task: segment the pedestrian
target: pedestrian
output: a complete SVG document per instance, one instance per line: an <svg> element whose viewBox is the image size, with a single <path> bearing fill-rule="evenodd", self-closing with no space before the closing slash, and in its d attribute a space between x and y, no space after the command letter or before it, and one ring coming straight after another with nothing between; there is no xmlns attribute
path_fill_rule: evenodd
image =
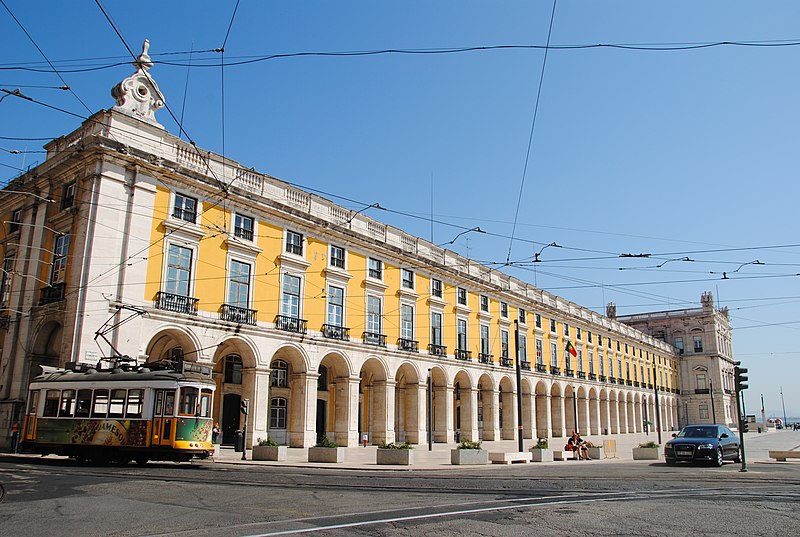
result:
<svg viewBox="0 0 800 537"><path fill-rule="evenodd" d="M366 448L368 443L368 435L369 434L365 433L362 435L362 439L363 447Z"/></svg>
<svg viewBox="0 0 800 537"><path fill-rule="evenodd" d="M213 445L218 443L218 439L220 432L220 428L218 422L215 422L213 427L212 430L212 441Z"/></svg>
<svg viewBox="0 0 800 537"><path fill-rule="evenodd" d="M15 421L12 425L10 430L11 434L11 448L13 453L17 453L17 450L19 441L19 437L20 425L18 421Z"/></svg>

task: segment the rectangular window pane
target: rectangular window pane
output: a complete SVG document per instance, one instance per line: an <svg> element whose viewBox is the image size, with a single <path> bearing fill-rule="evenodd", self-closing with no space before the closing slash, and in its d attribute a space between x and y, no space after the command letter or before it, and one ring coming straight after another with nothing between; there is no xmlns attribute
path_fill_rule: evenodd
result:
<svg viewBox="0 0 800 537"><path fill-rule="evenodd" d="M177 245L171 244L168 251L166 292L177 295L184 296L189 296L191 275L192 253L191 249Z"/></svg>
<svg viewBox="0 0 800 537"><path fill-rule="evenodd" d="M291 231L287 231L286 236L286 240L285 251L289 253L302 256L303 254L303 248L302 244L303 240L303 235L299 233Z"/></svg>
<svg viewBox="0 0 800 537"><path fill-rule="evenodd" d="M143 394L144 390L140 389L129 389L125 418L141 418L142 414L143 400Z"/></svg>
<svg viewBox="0 0 800 537"><path fill-rule="evenodd" d="M300 278L285 273L283 281L283 290L281 308L281 315L293 318L299 318L300 294Z"/></svg>
<svg viewBox="0 0 800 537"><path fill-rule="evenodd" d="M230 285L229 289L228 304L245 309L249 306L250 286L250 274L251 268L250 264L231 259Z"/></svg>
<svg viewBox="0 0 800 537"><path fill-rule="evenodd" d="M442 314L438 313L431 313L431 343L434 345L442 345Z"/></svg>
<svg viewBox="0 0 800 537"><path fill-rule="evenodd" d="M343 269L345 268L345 252L343 248L335 246L331 246L330 262L331 266Z"/></svg>
<svg viewBox="0 0 800 537"><path fill-rule="evenodd" d="M63 390L61 397L61 403L59 408L58 417L72 417L74 413L75 409L75 404L76 394L75 390Z"/></svg>
<svg viewBox="0 0 800 537"><path fill-rule="evenodd" d="M382 279L382 261L372 258L368 258L368 277L376 279Z"/></svg>
<svg viewBox="0 0 800 537"><path fill-rule="evenodd" d="M70 236L68 235L60 235L56 237L53 255L53 262L51 276L51 283L53 285L64 282L66 274Z"/></svg>
<svg viewBox="0 0 800 537"><path fill-rule="evenodd" d="M369 296L367 298L367 332L375 334L381 334L382 325L381 304L381 300L379 297Z"/></svg>
<svg viewBox="0 0 800 537"><path fill-rule="evenodd" d="M467 321L460 318L457 322L457 337L458 349L463 350L467 350Z"/></svg>
<svg viewBox="0 0 800 537"><path fill-rule="evenodd" d="M432 296L440 298L442 297L442 284L441 280L433 279L431 281L431 292Z"/></svg>
<svg viewBox="0 0 800 537"><path fill-rule="evenodd" d="M485 325L481 325L480 328L481 350L481 353L485 354L489 354L490 342L489 327Z"/></svg>
<svg viewBox="0 0 800 537"><path fill-rule="evenodd" d="M414 339L413 307L409 305L401 305L401 338L410 340Z"/></svg>
<svg viewBox="0 0 800 537"><path fill-rule="evenodd" d="M91 418L100 417L106 417L108 412L109 398L109 391L105 389L99 389L94 391Z"/></svg>
<svg viewBox="0 0 800 537"><path fill-rule="evenodd" d="M344 292L343 288L332 286L328 286L328 310L327 323L334 326L341 327L343 326L343 298Z"/></svg>
<svg viewBox="0 0 800 537"><path fill-rule="evenodd" d="M78 390L77 401L75 411L75 417L89 417L90 413L91 404L92 398L92 390L90 389Z"/></svg>
<svg viewBox="0 0 800 537"><path fill-rule="evenodd" d="M127 389L115 389L111 391L111 398L109 408L109 417L119 418L123 417L127 392Z"/></svg>

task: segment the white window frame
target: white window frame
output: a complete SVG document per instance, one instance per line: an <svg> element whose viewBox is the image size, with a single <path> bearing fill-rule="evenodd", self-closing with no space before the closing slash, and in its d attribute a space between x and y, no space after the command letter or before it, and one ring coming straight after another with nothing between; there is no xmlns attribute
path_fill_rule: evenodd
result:
<svg viewBox="0 0 800 537"><path fill-rule="evenodd" d="M303 301L305 279L303 274L284 272L281 276L279 314L285 317L295 319L303 319L303 313L304 299ZM285 286L288 278L298 278L297 315L295 316L288 314L285 308L287 303L286 300Z"/></svg>
<svg viewBox="0 0 800 537"><path fill-rule="evenodd" d="M434 345L441 346L443 345L444 337L444 315L442 311L436 310L431 310L430 337L430 343ZM439 323L438 327L439 331L438 336L438 340L434 336L434 332L435 324L433 320L435 315L439 315Z"/></svg>
<svg viewBox="0 0 800 537"><path fill-rule="evenodd" d="M384 325L383 321L384 311L383 297L375 294L368 294L365 298L365 310L366 314L365 325L365 331L372 334L383 334L382 330ZM378 312L377 316L378 330L374 330L374 312L370 312L370 300L378 300Z"/></svg>
<svg viewBox="0 0 800 537"><path fill-rule="evenodd" d="M347 252L344 247L333 244L329 245L329 266L335 268L342 270L347 270ZM341 267L334 263L334 260L338 260L339 258L334 256L334 250L338 250L341 251Z"/></svg>
<svg viewBox="0 0 800 537"><path fill-rule="evenodd" d="M401 303L400 308L400 338L413 341L415 340L415 308L413 304L405 303ZM404 318L404 313L408 312L410 309L410 318Z"/></svg>
<svg viewBox="0 0 800 537"><path fill-rule="evenodd" d="M193 224L197 224L198 218L202 214L201 205L202 207L199 197L187 194L180 191L172 191L170 202L169 217L175 219ZM195 214L193 220L188 220L180 216L175 216L177 198L180 197L186 199L192 199L195 203ZM181 209L182 213L186 210L183 203Z"/></svg>
<svg viewBox="0 0 800 537"><path fill-rule="evenodd" d="M326 324L331 326L342 327L346 327L346 313L345 309L346 301L346 286L334 285L328 282L328 291L326 294ZM331 321L331 306L337 306L331 302L331 298L333 295L330 288L334 288L342 291L341 296L342 302L340 306L341 310L341 319L339 325Z"/></svg>
<svg viewBox="0 0 800 537"><path fill-rule="evenodd" d="M239 212L234 212L232 216L231 228L235 238L255 243L257 238L257 221L255 217ZM245 219L250 221L251 225L250 234L251 232L251 237L249 238L241 236L237 232L238 229L247 229L243 227L237 226L238 221L240 220L244 221Z"/></svg>
<svg viewBox="0 0 800 537"><path fill-rule="evenodd" d="M401 268L401 288L413 290L415 289L415 275L413 271L405 268Z"/></svg>
<svg viewBox="0 0 800 537"><path fill-rule="evenodd" d="M439 298L439 299L443 298L443 289L444 289L442 280L435 278L431 278L431 288L430 292L432 297Z"/></svg>
<svg viewBox="0 0 800 537"><path fill-rule="evenodd" d="M299 257L304 257L305 247L304 249L305 235L301 232L289 229L285 229L284 236L283 253ZM295 238L299 236L299 245L297 244ZM293 250L295 249L299 249L299 253Z"/></svg>
<svg viewBox="0 0 800 537"><path fill-rule="evenodd" d="M383 281L384 271L384 264L382 260L372 257L367 257L367 277L376 280Z"/></svg>
<svg viewBox="0 0 800 537"><path fill-rule="evenodd" d="M195 243L188 243L184 241L165 241L164 256L161 290L168 293L175 294L167 289L169 269L169 251L171 246L174 246L188 249L192 252L191 259L191 267L190 271L187 297L194 297L194 293L198 252L198 245Z"/></svg>
<svg viewBox="0 0 800 537"><path fill-rule="evenodd" d="M250 309L253 303L253 299L254 263L252 259L244 259L233 257L229 257L227 270L228 278L228 287L226 295L226 304L242 308ZM247 285L247 292L246 305L243 306L238 303L234 303L230 301L231 297L231 292L234 282L232 278L233 276L233 263L238 263L249 266L249 269Z"/></svg>

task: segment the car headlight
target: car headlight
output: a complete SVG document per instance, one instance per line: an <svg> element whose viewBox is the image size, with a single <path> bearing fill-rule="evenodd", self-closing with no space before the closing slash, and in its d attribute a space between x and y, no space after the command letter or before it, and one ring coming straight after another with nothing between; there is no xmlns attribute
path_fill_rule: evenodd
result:
<svg viewBox="0 0 800 537"><path fill-rule="evenodd" d="M715 449L715 446L713 444L709 443L705 444L699 444L697 447L698 449L703 450L711 450Z"/></svg>

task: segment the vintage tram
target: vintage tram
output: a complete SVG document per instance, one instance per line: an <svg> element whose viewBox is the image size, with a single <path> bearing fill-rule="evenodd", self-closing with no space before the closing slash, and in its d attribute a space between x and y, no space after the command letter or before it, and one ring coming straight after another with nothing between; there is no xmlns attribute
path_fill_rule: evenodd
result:
<svg viewBox="0 0 800 537"><path fill-rule="evenodd" d="M212 433L212 409L215 386L210 368L187 362L156 364L115 367L105 370L80 364L70 364L68 369L48 369L31 383L23 429L22 449L34 453L63 455L82 461L127 463L131 460L143 465L149 460L188 461L194 458L206 458L213 454Z"/></svg>

